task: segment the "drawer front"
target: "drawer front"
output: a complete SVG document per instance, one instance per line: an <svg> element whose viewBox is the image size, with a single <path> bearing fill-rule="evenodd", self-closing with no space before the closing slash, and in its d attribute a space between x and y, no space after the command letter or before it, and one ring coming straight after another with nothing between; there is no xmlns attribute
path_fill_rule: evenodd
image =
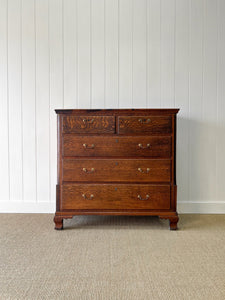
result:
<svg viewBox="0 0 225 300"><path fill-rule="evenodd" d="M167 133L168 134L172 133L172 117L170 116L139 116L141 117L136 116L132 117L133 116L127 117L123 116L125 117L119 117L119 134L163 134Z"/></svg>
<svg viewBox="0 0 225 300"><path fill-rule="evenodd" d="M66 184L62 186L61 200L61 210L86 209L114 209L112 210L121 209L130 209L128 210L137 209L141 210L152 209L170 209L170 185L164 185L151 186L147 185L128 185L104 184L100 185L96 184Z"/></svg>
<svg viewBox="0 0 225 300"><path fill-rule="evenodd" d="M71 135L64 135L63 140L63 156L90 156L94 157L99 156L128 156L159 157L170 157L172 144L170 136L166 137L148 137L142 136L138 137L134 136L130 137L116 136L112 137L90 136L78 136L69 134Z"/></svg>
<svg viewBox="0 0 225 300"><path fill-rule="evenodd" d="M111 116L63 116L63 133L115 133L115 117Z"/></svg>
<svg viewBox="0 0 225 300"><path fill-rule="evenodd" d="M88 159L78 159L80 160L72 159L63 159L63 181L70 182L68 181L89 182L134 182L170 182L171 176L171 161L167 159L163 160L144 159L140 160L132 159L94 159L96 160Z"/></svg>

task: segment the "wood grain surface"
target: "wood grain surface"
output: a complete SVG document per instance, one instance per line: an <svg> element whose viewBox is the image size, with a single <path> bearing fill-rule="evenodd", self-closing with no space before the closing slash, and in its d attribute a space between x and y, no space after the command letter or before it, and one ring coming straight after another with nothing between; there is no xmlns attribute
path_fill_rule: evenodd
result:
<svg viewBox="0 0 225 300"><path fill-rule="evenodd" d="M71 181L76 182L114 182L112 181L121 182L170 182L171 178L171 161L167 159L163 160L137 159L94 159L96 160L88 159L63 159L63 181L66 182Z"/></svg>
<svg viewBox="0 0 225 300"><path fill-rule="evenodd" d="M65 184L62 189L62 198L61 209L170 209L170 185L144 185L110 184ZM142 199L138 199L139 195Z"/></svg>
<svg viewBox="0 0 225 300"><path fill-rule="evenodd" d="M170 229L176 229L179 218L176 211L176 196L177 192L176 183L176 115L178 109L114 109L107 110L97 109L83 110L56 110L58 117L58 164L57 207L54 221L56 229L63 229L63 218L71 218L75 215L82 214L115 215L156 215L170 220Z"/></svg>
<svg viewBox="0 0 225 300"><path fill-rule="evenodd" d="M63 133L114 133L115 131L115 117L111 116L64 116L63 119Z"/></svg>
<svg viewBox="0 0 225 300"><path fill-rule="evenodd" d="M155 137L147 136L105 136L87 136L89 135L81 136L64 134L63 139L63 156L86 156L90 157L107 156L107 157L114 156L131 156L136 157L140 156L149 157L166 157L170 158L171 155L172 141L170 136L163 137L159 136Z"/></svg>
<svg viewBox="0 0 225 300"><path fill-rule="evenodd" d="M172 118L169 116L155 116L147 115L145 116L125 116L119 117L119 134L151 134L160 134L171 133L172 131Z"/></svg>

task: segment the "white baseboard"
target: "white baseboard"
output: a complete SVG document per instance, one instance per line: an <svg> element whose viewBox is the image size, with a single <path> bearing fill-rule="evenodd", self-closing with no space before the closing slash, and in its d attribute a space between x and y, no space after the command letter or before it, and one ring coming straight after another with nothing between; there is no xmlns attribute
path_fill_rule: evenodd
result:
<svg viewBox="0 0 225 300"><path fill-rule="evenodd" d="M223 202L179 202L178 201L177 206L178 213L190 213L209 214L225 214L225 203Z"/></svg>
<svg viewBox="0 0 225 300"><path fill-rule="evenodd" d="M56 207L55 203L42 202L37 203L25 202L12 202L10 201L6 202L0 201L0 213L55 213L55 207Z"/></svg>
<svg viewBox="0 0 225 300"><path fill-rule="evenodd" d="M0 213L54 213L55 211L55 203L50 203L44 202L38 203L22 202L10 202L0 201ZM211 214L225 214L225 202L178 202L178 213L190 213Z"/></svg>

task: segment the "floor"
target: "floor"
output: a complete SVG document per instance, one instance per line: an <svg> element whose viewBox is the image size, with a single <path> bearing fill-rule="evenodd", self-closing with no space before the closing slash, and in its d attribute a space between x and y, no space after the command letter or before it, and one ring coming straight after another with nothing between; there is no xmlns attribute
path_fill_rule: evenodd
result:
<svg viewBox="0 0 225 300"><path fill-rule="evenodd" d="M179 231L168 231L168 220L161 220L156 217L77 216L71 220L65 220L63 231L54 231L53 214L0 214L0 299L78 299L105 300L180 299L189 299L193 300L202 299L225 300L225 215L180 215Z"/></svg>

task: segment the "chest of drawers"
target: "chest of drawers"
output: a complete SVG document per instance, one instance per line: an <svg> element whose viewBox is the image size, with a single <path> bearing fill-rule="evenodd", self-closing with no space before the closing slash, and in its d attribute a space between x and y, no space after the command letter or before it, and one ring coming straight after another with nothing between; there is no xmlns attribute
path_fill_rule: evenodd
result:
<svg viewBox="0 0 225 300"><path fill-rule="evenodd" d="M170 229L177 229L178 215L176 211L176 196L177 192L176 181L176 115L180 109L118 109L114 110L56 110L58 129L58 176L56 190L56 211L54 219L56 229L63 229L63 219L70 218L76 215L143 215L156 216L170 220Z"/></svg>

